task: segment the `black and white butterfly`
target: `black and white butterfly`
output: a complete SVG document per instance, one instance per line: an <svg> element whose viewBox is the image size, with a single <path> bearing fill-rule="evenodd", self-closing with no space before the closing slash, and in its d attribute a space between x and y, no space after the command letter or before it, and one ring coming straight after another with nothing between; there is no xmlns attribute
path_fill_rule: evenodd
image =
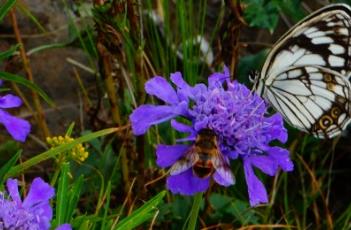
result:
<svg viewBox="0 0 351 230"><path fill-rule="evenodd" d="M344 4L333 4L320 9L302 20L281 37L270 52L266 60L254 87L257 93L267 100L275 110L279 111L288 123L301 130L310 133L319 138L331 138L340 134L351 120L351 86L349 79L351 72L351 8Z"/></svg>

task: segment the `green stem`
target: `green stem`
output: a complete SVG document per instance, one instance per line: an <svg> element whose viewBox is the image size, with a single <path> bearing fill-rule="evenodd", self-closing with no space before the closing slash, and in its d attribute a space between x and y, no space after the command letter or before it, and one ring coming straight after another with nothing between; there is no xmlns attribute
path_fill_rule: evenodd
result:
<svg viewBox="0 0 351 230"><path fill-rule="evenodd" d="M192 207L189 216L189 223L187 229L188 230L194 230L196 228L197 218L198 220L198 215L199 211L203 196L203 193L197 193L194 198L193 206Z"/></svg>
<svg viewBox="0 0 351 230"><path fill-rule="evenodd" d="M71 149L78 144L92 140L102 136L108 135L108 134L120 131L129 127L129 125L125 125L127 126L123 126L114 128L110 128L102 130L82 136L69 143L63 144L57 147L49 149L49 150L45 152L35 156L32 158L20 164L13 167L9 170L5 176L5 178L16 176L24 171L29 168L40 163L41 162L47 160L56 156L63 152L67 151Z"/></svg>

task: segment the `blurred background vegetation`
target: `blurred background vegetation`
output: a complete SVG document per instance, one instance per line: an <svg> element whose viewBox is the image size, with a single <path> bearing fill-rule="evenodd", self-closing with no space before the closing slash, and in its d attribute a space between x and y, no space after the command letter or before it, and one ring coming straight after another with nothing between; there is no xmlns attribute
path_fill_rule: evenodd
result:
<svg viewBox="0 0 351 230"><path fill-rule="evenodd" d="M168 78L171 72L181 71L186 80L192 84L205 82L210 73L222 69L224 64L230 68L232 78L251 87L248 75L251 70L259 70L269 50L280 36L302 18L317 9L333 2L344 2L351 5L351 1L247 0L201 0L197 1L175 0L170 1L154 0L96 0L92 1L74 0L0 0L3 19L0 24L1 79L8 79L5 85L24 100L24 107L15 111L20 116L31 121L32 131L26 143L20 144L11 140L4 130L0 130L0 178L3 182L8 176L16 176L27 182L39 175L57 187L55 218L57 224L68 222L76 229L175 229L186 228L193 198L164 193L166 172L155 165L155 146L160 143L171 144L180 136L170 128L169 124L162 124L153 128L144 136L134 137L129 126L128 115L140 104L157 102L145 94L144 83L153 76L158 75ZM197 220L197 229L265 229L276 228L299 229L351 229L351 205L351 143L347 130L342 137L331 140L318 140L286 126L289 130L289 140L285 147L290 149L295 168L292 173L283 173L275 177L261 176L270 196L270 204L250 209L241 162L234 162L232 167L237 179L236 185L225 189L214 184L206 193ZM69 152L76 143L83 143L89 155L85 161L79 161L62 157L63 152ZM75 142L65 143L50 152L46 137L66 135L77 138ZM111 131L108 127L118 127ZM107 131L96 134L100 130Z"/></svg>

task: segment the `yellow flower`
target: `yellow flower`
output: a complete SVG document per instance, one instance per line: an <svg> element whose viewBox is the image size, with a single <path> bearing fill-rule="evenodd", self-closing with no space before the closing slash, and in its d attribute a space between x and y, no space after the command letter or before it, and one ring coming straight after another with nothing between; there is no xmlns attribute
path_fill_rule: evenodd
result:
<svg viewBox="0 0 351 230"><path fill-rule="evenodd" d="M77 162L84 162L88 156L89 154L85 149L83 145L82 144L78 144L75 146L70 150L69 150L67 155ZM47 142L52 148L60 145L69 143L75 140L71 137L66 135L66 136L62 137L64 136L47 137L46 140Z"/></svg>

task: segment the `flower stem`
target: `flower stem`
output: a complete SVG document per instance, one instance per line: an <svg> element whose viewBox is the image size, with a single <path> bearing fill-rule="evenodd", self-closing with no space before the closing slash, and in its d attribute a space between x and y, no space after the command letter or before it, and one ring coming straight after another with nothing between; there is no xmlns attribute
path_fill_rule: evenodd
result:
<svg viewBox="0 0 351 230"><path fill-rule="evenodd" d="M20 51L20 55L23 62L23 66L29 81L34 82L33 77L32 69L31 68L29 59L27 56L18 26L14 8L10 12L10 17L15 35L17 43L21 45L19 49ZM41 131L44 138L50 136L50 132L45 119L45 115L38 95L35 91L32 91L32 98L34 103L34 107L36 111L36 113L35 117L39 125L39 127ZM28 104L28 102L25 103Z"/></svg>
<svg viewBox="0 0 351 230"><path fill-rule="evenodd" d="M196 228L197 218L198 220L198 215L199 211L203 196L203 193L197 193L194 198L194 201L188 218L189 220L189 221L188 225L187 230L194 230Z"/></svg>

